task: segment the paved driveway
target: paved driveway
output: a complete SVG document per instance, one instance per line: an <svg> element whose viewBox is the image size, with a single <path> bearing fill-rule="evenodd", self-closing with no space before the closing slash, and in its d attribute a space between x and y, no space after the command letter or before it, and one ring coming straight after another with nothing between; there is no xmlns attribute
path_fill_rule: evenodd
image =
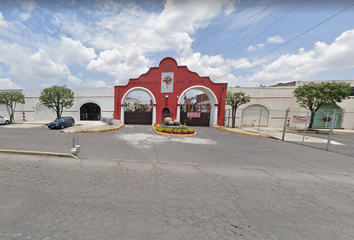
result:
<svg viewBox="0 0 354 240"><path fill-rule="evenodd" d="M15 148L31 150L63 151L70 148L72 137L79 135L82 151L80 159L4 154L0 154L0 240L53 239L112 239L116 240L167 239L306 239L354 239L354 190L353 158L324 151L279 141L236 134L209 128L197 128L197 137L181 139L156 135L149 126L131 125L114 132L98 133L68 134L39 127L17 129L1 128L0 135L7 140L1 143L8 149Z"/></svg>
<svg viewBox="0 0 354 240"><path fill-rule="evenodd" d="M277 140L250 136L231 133L208 127L194 127L199 134L195 137L181 138L159 135L153 132L151 126L143 125L126 125L122 128L115 131L96 133L83 133L77 134L63 133L59 130L50 130L43 126L36 126L25 128L0 128L0 132L3 140L1 148L9 149L33 150L66 153L70 153L73 137L78 138L81 146L80 158L97 158L127 160L134 160L144 162L173 162L198 163L216 165L229 165L243 167L259 167L266 168L324 172L335 170L341 172L354 173L353 158L294 144L282 142Z"/></svg>

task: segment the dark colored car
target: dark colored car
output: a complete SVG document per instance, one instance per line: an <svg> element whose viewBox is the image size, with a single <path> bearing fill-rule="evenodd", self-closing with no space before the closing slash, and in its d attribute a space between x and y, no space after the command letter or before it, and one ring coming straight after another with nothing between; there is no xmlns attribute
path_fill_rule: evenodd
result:
<svg viewBox="0 0 354 240"><path fill-rule="evenodd" d="M65 127L72 126L76 123L75 122L74 118L70 117L59 117L52 122L47 125L50 129L56 128L60 128L63 129Z"/></svg>

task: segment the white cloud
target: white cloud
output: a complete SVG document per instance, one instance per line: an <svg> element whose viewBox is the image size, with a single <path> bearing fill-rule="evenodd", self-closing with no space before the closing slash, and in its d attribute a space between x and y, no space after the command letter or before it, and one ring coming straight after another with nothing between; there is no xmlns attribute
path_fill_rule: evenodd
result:
<svg viewBox="0 0 354 240"><path fill-rule="evenodd" d="M81 85L82 81L82 80L78 78L73 76L70 76L66 79L68 79L68 83L74 85L78 86Z"/></svg>
<svg viewBox="0 0 354 240"><path fill-rule="evenodd" d="M61 44L60 48L56 48L56 46L52 46L52 51L57 58L58 58L58 62L63 63L69 64L75 62L84 65L92 59L96 58L97 56L94 49L90 47L91 48L84 47L80 41L71 39L71 38L66 37L62 37L61 40Z"/></svg>
<svg viewBox="0 0 354 240"><path fill-rule="evenodd" d="M276 60L264 66L259 70L255 72L253 76L246 77L252 84L259 85L259 83L272 84L279 81L298 80L302 80L307 79L316 74L324 71L345 69L354 67L354 45L352 44L354 41L354 29L345 32L335 39L333 43L329 45L323 42L317 42L312 50L307 51L303 48L300 48L298 54L289 54L283 55Z"/></svg>
<svg viewBox="0 0 354 240"><path fill-rule="evenodd" d="M30 13L26 13L28 12L24 13L20 13L19 15L19 17L22 21L26 21L31 17Z"/></svg>
<svg viewBox="0 0 354 240"><path fill-rule="evenodd" d="M38 84L43 87L49 86L59 81L60 78L69 76L70 72L67 66L56 63L49 58L48 59L47 53L44 49L40 49L36 52L32 54L27 50L15 43L11 44L6 43L0 40L0 52L2 53L0 56L0 61L5 62L11 69L9 73L18 77L20 81L29 83L34 84Z"/></svg>
<svg viewBox="0 0 354 240"><path fill-rule="evenodd" d="M96 88L102 88L107 87L106 83L104 81L100 80L95 81L91 80L88 80L87 82L89 87Z"/></svg>
<svg viewBox="0 0 354 240"><path fill-rule="evenodd" d="M284 39L280 36L276 35L272 37L268 37L267 42L272 43L283 43L284 41Z"/></svg>
<svg viewBox="0 0 354 240"><path fill-rule="evenodd" d="M10 78L0 78L0 89L20 89L20 87L16 84L11 81Z"/></svg>
<svg viewBox="0 0 354 240"><path fill-rule="evenodd" d="M247 48L247 51L252 51L256 50L256 47L255 47L251 45Z"/></svg>
<svg viewBox="0 0 354 240"><path fill-rule="evenodd" d="M0 34L8 37L8 42L2 39L0 50L1 54L0 61L5 62L20 81L36 84L43 86L56 83L61 78L67 78L72 84L79 83L78 79L85 81L82 77L76 79L71 76L69 67L85 66L87 70L104 73L116 77L116 84L125 84L129 78L137 77L141 74L146 72L153 63L148 56L173 50L178 54L186 58L194 53L190 49L193 40L191 36L199 29L208 26L211 21L221 13L227 15L235 11L238 0L198 0L194 1L184 0L167 0L163 3L165 8L160 12L148 12L133 3L120 3L116 1L93 1L91 6L86 7L81 5L78 11L62 8L63 11L53 12L48 9L41 8L44 14L51 14L50 22L42 26L42 32L29 19L35 10L41 7L33 0L23 1L20 7L22 11L17 10L17 14L23 21L28 20L26 23L18 21L6 22L0 12ZM7 26L6 31L1 26ZM96 81L91 84L101 84Z"/></svg>
<svg viewBox="0 0 354 240"><path fill-rule="evenodd" d="M265 45L266 44L260 43L262 44L258 44L254 46L249 46L247 49L247 51L254 51L258 49L264 49Z"/></svg>
<svg viewBox="0 0 354 240"><path fill-rule="evenodd" d="M18 14L20 20L22 21L26 21L31 17L31 13L37 6L37 4L32 0L28 1L23 1L21 5L21 9L25 11Z"/></svg>
<svg viewBox="0 0 354 240"><path fill-rule="evenodd" d="M131 44L127 50L123 53L116 49L108 50L101 52L98 58L90 61L89 65L87 66L87 70L101 72L106 72L116 77L118 79L114 82L117 84L124 84L128 82L128 79L134 76L138 77L140 74L144 73L148 70L152 63L151 61L144 56L142 50L135 44Z"/></svg>
<svg viewBox="0 0 354 240"><path fill-rule="evenodd" d="M4 28L7 28L9 24L8 25L8 21L7 23L3 16L1 12L0 13L0 32L2 32L6 29Z"/></svg>
<svg viewBox="0 0 354 240"><path fill-rule="evenodd" d="M192 52L191 45L193 41L189 36L187 33L174 33L173 36L174 40L175 38L174 49L178 55L184 56L188 56L192 54Z"/></svg>
<svg viewBox="0 0 354 240"><path fill-rule="evenodd" d="M37 6L36 2L32 1L34 0L30 0L28 1L23 1L21 5L21 8L26 11L28 12L32 12Z"/></svg>
<svg viewBox="0 0 354 240"><path fill-rule="evenodd" d="M222 11L226 14L234 11L235 1L229 0L213 1L209 0L205 1L167 0L163 11L159 14L146 12L138 7L131 4L124 6L124 10L113 15L103 11L99 12L89 9L85 12L98 19L95 21L86 22L72 13L55 13L51 22L74 39L78 40L86 46L91 46L99 52L107 50L116 49L123 54L133 42L141 49L144 54L160 52L171 50L175 44L174 33L193 35L197 29L206 27L212 19ZM104 4L111 4L109 1ZM116 4L112 7L116 8Z"/></svg>

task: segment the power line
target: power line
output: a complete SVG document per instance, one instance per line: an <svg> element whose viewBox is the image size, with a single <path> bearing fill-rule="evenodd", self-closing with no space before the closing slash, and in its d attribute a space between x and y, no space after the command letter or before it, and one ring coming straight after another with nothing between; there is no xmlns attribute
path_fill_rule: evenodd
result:
<svg viewBox="0 0 354 240"><path fill-rule="evenodd" d="M272 0L261 12L257 14L253 20L246 26L247 27L243 29L239 35L238 33L238 36L234 39L232 40L230 44L234 42L234 41L238 39L238 37L242 35L244 31L246 31L251 24L267 9L274 1L275 0ZM231 48L227 49L223 52L224 53L230 49ZM236 46L240 43L239 41Z"/></svg>
<svg viewBox="0 0 354 240"><path fill-rule="evenodd" d="M304 0L301 2L285 14L282 17L277 20L272 24L265 29L250 41L245 44L235 52L233 53L231 53L230 57L237 53L246 46L253 42L256 39L269 29L282 19L289 14L298 7L306 1L307 0ZM286 0L283 2L275 9L273 11L271 14L277 10ZM269 16L268 14L267 18Z"/></svg>
<svg viewBox="0 0 354 240"><path fill-rule="evenodd" d="M227 45L232 43L240 37L244 31L246 31L251 24L257 19L259 15L263 13L275 0L272 0L262 11L258 13L250 23L243 29L241 33L239 33L235 39L227 41L215 54L216 55ZM251 13L261 7L257 7L247 14L245 17ZM211 58L203 65L207 65L210 62L212 58ZM195 71L197 71L203 66L201 66ZM224 51L223 52L224 54L228 49ZM238 44L243 40L244 39L242 39ZM259 25L258 23L257 27ZM253 28L252 32L254 30Z"/></svg>
<svg viewBox="0 0 354 240"><path fill-rule="evenodd" d="M240 44L243 40L247 37L262 23L272 14L275 10L283 4L286 0L284 0L276 9L269 14L262 20L247 34L234 46L226 50L229 51L230 51ZM266 6L266 7L261 13L267 9L271 4L273 1L272 2L267 5L269 6Z"/></svg>
<svg viewBox="0 0 354 240"><path fill-rule="evenodd" d="M354 4L351 4L351 5L342 10L328 18L319 23L303 32L296 36L284 43L272 50L261 56L246 64L234 70L215 79L214 80L214 81L219 79L231 73L233 73L253 63L275 51L280 48L298 38L310 31L326 22L340 14L345 11L354 6Z"/></svg>
<svg viewBox="0 0 354 240"><path fill-rule="evenodd" d="M200 37L200 39L201 39L205 36L206 36L210 33L217 29L219 30L202 40L198 40L199 41L195 44L193 45L192 43L193 47L194 47L209 39L211 37L215 35L226 28L230 25L232 25L230 24L229 24L224 27L221 28L219 27L229 22L227 20L225 21L220 25L216 27L212 30ZM246 14L247 15L243 17L245 18L253 12L257 10L259 8L256 8ZM240 21L240 18L236 18L238 19L232 23L233 24L234 24ZM243 23L247 21L246 19L245 21L241 22Z"/></svg>

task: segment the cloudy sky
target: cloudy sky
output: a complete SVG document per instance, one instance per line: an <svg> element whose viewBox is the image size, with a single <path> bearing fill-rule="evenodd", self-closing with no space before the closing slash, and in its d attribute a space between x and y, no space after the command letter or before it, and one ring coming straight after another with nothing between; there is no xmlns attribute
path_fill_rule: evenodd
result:
<svg viewBox="0 0 354 240"><path fill-rule="evenodd" d="M230 86L251 86L268 85L296 80L354 80L354 2L349 0L266 0L262 1L238 0L167 0L163 1L151 0L142 1L120 0L28 0L0 0L0 89L25 88L23 89L43 88L54 85L66 85L71 88L98 87L110 87L127 83L130 78L136 78L168 56L176 59L179 65L187 65L189 69L203 76L209 76L213 82L228 82Z"/></svg>

